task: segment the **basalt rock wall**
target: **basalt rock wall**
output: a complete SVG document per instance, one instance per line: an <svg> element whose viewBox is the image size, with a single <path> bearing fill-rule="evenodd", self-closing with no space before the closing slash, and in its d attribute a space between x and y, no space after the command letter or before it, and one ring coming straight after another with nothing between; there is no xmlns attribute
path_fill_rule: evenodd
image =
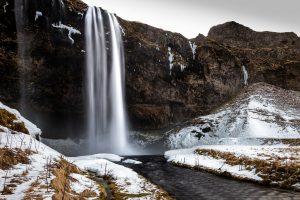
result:
<svg viewBox="0 0 300 200"><path fill-rule="evenodd" d="M263 81L289 89L299 90L299 37L292 33L280 34L267 32L262 35L250 29L242 30L240 34L230 35L238 29L242 29L239 24L223 25L212 28L208 36L200 35L190 40L179 34L170 32L136 22L130 22L119 18L122 31L125 50L126 72L126 102L131 128L144 130L164 128L193 117L208 113L212 109L227 101L241 91L244 86L242 64L249 72L249 83ZM63 7L59 0L29 0L26 9L24 28L17 34L15 15L14 0L0 0L0 6L0 100L11 105L18 106L21 98L25 107L35 112L66 114L74 116L84 116L84 79L85 68L84 18L87 6L78 0L63 0ZM20 56L20 45L26 46L27 51ZM251 34L250 39L241 36Z"/></svg>

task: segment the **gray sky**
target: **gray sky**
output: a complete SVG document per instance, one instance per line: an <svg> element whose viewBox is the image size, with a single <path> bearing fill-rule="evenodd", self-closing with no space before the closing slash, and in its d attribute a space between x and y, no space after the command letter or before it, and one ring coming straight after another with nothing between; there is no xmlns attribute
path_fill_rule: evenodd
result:
<svg viewBox="0 0 300 200"><path fill-rule="evenodd" d="M299 37L300 33L300 0L82 0L90 5L95 5L114 13L124 19L132 21L137 21L167 30L180 33L188 38L196 37L200 33L206 35L212 26L229 21L235 21L245 25L257 31L295 32Z"/></svg>

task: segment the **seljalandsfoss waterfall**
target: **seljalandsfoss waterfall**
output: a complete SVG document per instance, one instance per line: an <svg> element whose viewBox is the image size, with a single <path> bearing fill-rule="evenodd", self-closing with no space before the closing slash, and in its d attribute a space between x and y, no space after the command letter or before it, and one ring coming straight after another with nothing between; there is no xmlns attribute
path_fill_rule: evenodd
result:
<svg viewBox="0 0 300 200"><path fill-rule="evenodd" d="M124 83L125 79L124 52L120 27L116 17L112 14L95 7L89 7L85 18L86 62L86 83L87 97L86 101L87 107L87 127L89 148L90 152L104 151L118 153L125 153L127 146L127 135L126 114L124 104Z"/></svg>
<svg viewBox="0 0 300 200"><path fill-rule="evenodd" d="M274 5L251 2L245 7L245 2L237 1L230 3L231 13L227 12L222 4L209 1L178 0L168 4L166 13L166 1L128 1L121 6L122 1L88 0L0 0L0 200L39 199L71 200L82 199L106 199L171 200L202 199L206 200L259 199L300 199L300 30L294 15L298 8L296 4L283 2ZM256 6L255 15L243 16L242 8L251 8Z"/></svg>

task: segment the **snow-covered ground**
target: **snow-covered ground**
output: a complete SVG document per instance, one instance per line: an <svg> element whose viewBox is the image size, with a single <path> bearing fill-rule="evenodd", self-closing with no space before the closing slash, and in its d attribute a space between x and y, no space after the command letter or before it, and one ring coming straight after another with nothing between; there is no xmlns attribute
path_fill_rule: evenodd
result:
<svg viewBox="0 0 300 200"><path fill-rule="evenodd" d="M227 175L238 178L279 185L288 188L295 188L299 189L300 181L299 177L300 171L300 93L295 91L288 91L263 83L258 83L250 86L241 94L229 103L220 108L212 114L196 118L179 129L172 131L168 138L167 143L170 148L175 150L168 151L164 154L168 161L180 165L204 170L218 174ZM263 163L268 169L260 167ZM278 168L284 171L277 172Z"/></svg>
<svg viewBox="0 0 300 200"><path fill-rule="evenodd" d="M41 195L45 199L50 199L55 192L53 189L48 190L48 193L46 188L41 188L37 191L31 191L29 190L34 182L38 182L40 186L41 185L49 185L51 180L54 178L52 174L46 182L46 171L45 171L47 163L51 159L52 161L59 158L60 154L54 150L48 147L36 140L30 136L22 133L14 134L2 132L0 134L1 141L0 148L19 149L24 150L30 150L34 152L29 156L30 164L22 164L20 163L14 166L10 169L4 170L0 169L0 190L2 191L5 185L10 185L14 184L16 187L10 187L12 190L12 194L8 195L0 195L0 197L9 200L22 199L27 194L33 193L36 195Z"/></svg>
<svg viewBox="0 0 300 200"><path fill-rule="evenodd" d="M131 169L125 167L114 163L108 160L120 161L121 158L113 155L107 155L102 156L109 159L109 160L101 158L101 154L96 155L68 158L81 169L87 171L94 173L98 176L103 177L108 177L112 178L112 182L116 185L118 189L117 193L126 199L143 199L147 200L158 199L169 199L165 196L169 196L158 187L148 181L143 177L138 174ZM141 164L141 162L127 159L122 162L128 163Z"/></svg>
<svg viewBox="0 0 300 200"><path fill-rule="evenodd" d="M41 130L33 124L21 116L19 112L0 103L0 108L8 111L16 116L17 120L24 122L25 127L28 129L29 134L13 131L3 126L0 127L0 153L1 161L7 158L9 163L9 157L3 154L10 152L15 156L22 153L26 162L20 161L13 163L8 168L0 164L0 199L12 200L21 199L52 199L56 195L55 199L60 199L64 194L82 199L98 199L102 196L106 196L104 186L90 175L86 172L94 172L97 176L104 177L109 177L115 185L118 194L127 199L170 199L167 193L130 169L112 162L120 162L141 164L141 162L129 159L125 160L120 156L111 154L97 154L72 158L68 158L44 144L36 139L36 136L41 134ZM68 174L61 163L63 161L68 164L67 168L79 167ZM69 183L69 186L61 187L64 180L60 178L66 175L66 179L65 183Z"/></svg>
<svg viewBox="0 0 300 200"><path fill-rule="evenodd" d="M300 190L300 179L298 178L300 174L300 147L296 146L282 145L261 145L257 146L241 145L205 145L187 149L172 150L165 152L165 156L168 161L178 165L204 170L218 174L225 175L229 175L233 177L245 180L250 180L258 182L263 182L276 185L283 186L287 188L292 188ZM288 177L290 179L287 183L284 177Z"/></svg>

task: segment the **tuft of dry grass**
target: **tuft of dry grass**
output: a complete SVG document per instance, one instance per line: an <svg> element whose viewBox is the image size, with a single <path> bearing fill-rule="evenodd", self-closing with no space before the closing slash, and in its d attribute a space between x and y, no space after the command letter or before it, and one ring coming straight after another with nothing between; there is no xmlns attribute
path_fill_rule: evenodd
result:
<svg viewBox="0 0 300 200"><path fill-rule="evenodd" d="M94 191L86 189L78 195L81 197L87 198L96 197L97 195Z"/></svg>
<svg viewBox="0 0 300 200"><path fill-rule="evenodd" d="M97 196L96 192L95 192L91 190L87 189L80 193L76 193L76 191L72 191L70 186L71 182L72 180L72 182L77 181L70 177L70 173L83 174L81 175L85 174L73 164L68 162L64 159L60 159L53 167L52 165L52 171L55 176L55 177L51 182L51 187L55 189L55 193L52 198L54 200L62 200L60 199L69 200L78 200L95 197ZM101 199L105 198L107 196L104 189L103 189L101 185L99 185L99 190L101 195L100 198Z"/></svg>
<svg viewBox="0 0 300 200"><path fill-rule="evenodd" d="M268 159L263 160L261 159L251 158L244 156L236 156L235 154L228 152L223 152L215 150L209 149L198 149L194 152L200 155L210 156L216 159L221 159L225 160L225 163L229 165L234 166L238 165L243 167L248 170L254 170L257 175L263 179L263 184L272 184L277 183L280 187L288 189L295 189L291 186L300 182L300 163L299 158L292 157L288 159L286 158L275 157L271 157ZM295 151L293 148L291 151Z"/></svg>
<svg viewBox="0 0 300 200"><path fill-rule="evenodd" d="M0 148L0 169L5 170L6 170L19 163L25 164L29 164L30 163L30 159L27 157L33 152L29 151L24 151L20 149L14 149L4 148Z"/></svg>
<svg viewBox="0 0 300 200"><path fill-rule="evenodd" d="M0 109L0 125L1 125L10 129L14 131L21 132L27 134L29 133L24 124L24 122L21 122L17 121L17 119L15 115L11 113L4 109Z"/></svg>
<svg viewBox="0 0 300 200"><path fill-rule="evenodd" d="M70 180L69 175L72 173L79 173L80 171L76 166L70 163L63 159L59 159L61 160L55 164L54 168L53 173L55 176L55 177L51 182L51 187L55 189L56 192L55 193L52 198L54 200L58 200L63 199L68 200L75 199L75 200L80 198L76 198L72 195L71 194L72 192L70 186Z"/></svg>

